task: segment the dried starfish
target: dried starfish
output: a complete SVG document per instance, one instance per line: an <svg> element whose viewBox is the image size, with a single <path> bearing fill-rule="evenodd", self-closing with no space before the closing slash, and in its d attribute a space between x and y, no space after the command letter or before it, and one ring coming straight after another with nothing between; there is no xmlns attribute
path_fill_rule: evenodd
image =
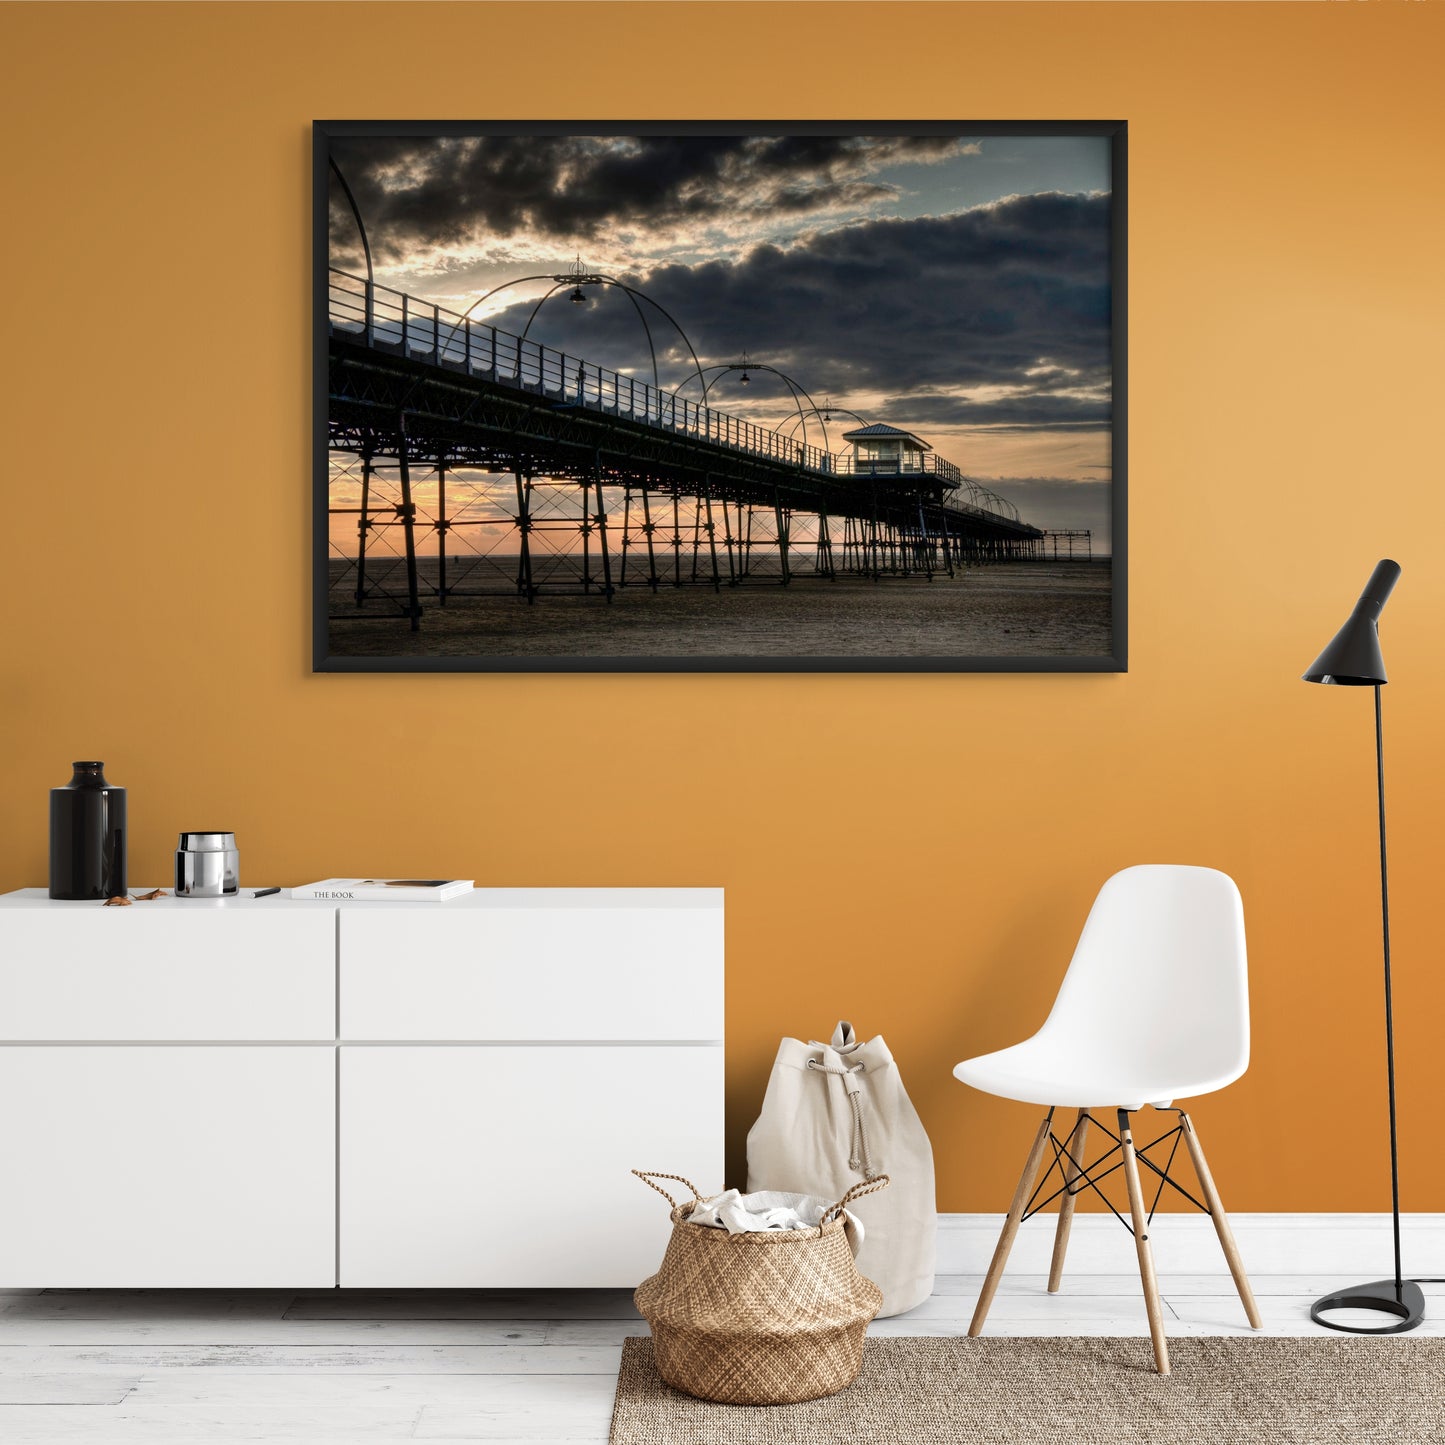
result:
<svg viewBox="0 0 1445 1445"><path fill-rule="evenodd" d="M131 898L121 895L117 895L106 900L103 906L129 906L132 902Z"/></svg>
<svg viewBox="0 0 1445 1445"><path fill-rule="evenodd" d="M158 888L149 892L133 896L135 900L144 901L150 901L168 896L165 890Z"/></svg>

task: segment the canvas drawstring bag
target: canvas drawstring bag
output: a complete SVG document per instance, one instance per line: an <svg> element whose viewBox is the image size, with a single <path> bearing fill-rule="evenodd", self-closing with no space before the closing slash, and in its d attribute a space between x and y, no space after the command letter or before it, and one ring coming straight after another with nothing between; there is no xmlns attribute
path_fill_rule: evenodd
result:
<svg viewBox="0 0 1445 1445"><path fill-rule="evenodd" d="M855 1184L887 1173L891 1188L860 1203L856 1211L866 1230L856 1261L860 1274L878 1284L884 1293L879 1318L912 1310L932 1293L935 1273L937 1216L932 1148L882 1036L859 1042L849 1021L840 1021L829 1044L786 1038L780 1043L760 1115L748 1135L748 1191L790 1191L837 1199Z"/></svg>

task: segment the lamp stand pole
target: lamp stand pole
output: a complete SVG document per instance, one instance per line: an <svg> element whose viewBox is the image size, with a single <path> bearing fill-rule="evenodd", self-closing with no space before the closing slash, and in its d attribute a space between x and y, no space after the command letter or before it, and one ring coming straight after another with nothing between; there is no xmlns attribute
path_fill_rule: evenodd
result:
<svg viewBox="0 0 1445 1445"><path fill-rule="evenodd" d="M1383 758L1382 697L1381 684L1374 685L1374 701L1382 913L1384 1000L1385 1005L1394 1256L1394 1277L1397 1292L1403 1289L1398 1167L1397 1119L1393 1018L1386 817Z"/></svg>
<svg viewBox="0 0 1445 1445"><path fill-rule="evenodd" d="M1386 1032L1394 1261L1394 1279L1350 1287L1316 1300L1309 1311L1313 1322L1338 1331L1366 1334L1402 1333L1416 1328L1424 1317L1424 1295L1416 1281L1402 1279L1396 1097L1391 967L1381 683L1374 683L1374 702L1382 914L1384 990ZM1395 1316L1391 1323L1381 1326L1352 1325L1324 1318L1323 1312L1344 1309L1368 1309Z"/></svg>

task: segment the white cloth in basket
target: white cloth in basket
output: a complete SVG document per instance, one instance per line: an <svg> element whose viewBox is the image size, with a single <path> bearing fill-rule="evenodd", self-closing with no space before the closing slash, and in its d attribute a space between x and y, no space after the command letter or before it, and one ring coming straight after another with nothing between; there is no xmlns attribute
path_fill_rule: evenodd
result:
<svg viewBox="0 0 1445 1445"><path fill-rule="evenodd" d="M689 1222L709 1227L726 1229L730 1234L816 1228L831 1205L823 1200L804 1194L779 1191L761 1191L745 1194L734 1188L706 1201L700 1201L688 1217ZM842 1214L850 1245L855 1255L864 1238L863 1226L851 1211L843 1209Z"/></svg>

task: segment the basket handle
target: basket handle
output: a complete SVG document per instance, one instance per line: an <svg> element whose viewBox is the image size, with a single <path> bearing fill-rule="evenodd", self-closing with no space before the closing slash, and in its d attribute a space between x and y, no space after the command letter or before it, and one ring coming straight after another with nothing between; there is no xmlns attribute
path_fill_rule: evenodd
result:
<svg viewBox="0 0 1445 1445"><path fill-rule="evenodd" d="M641 1171L634 1169L631 1172L664 1197L672 1208L676 1209L679 1205L666 1190L653 1181L657 1179L673 1180L686 1186L692 1193L695 1204L703 1201L703 1197L693 1183L682 1176L654 1171Z"/></svg>
<svg viewBox="0 0 1445 1445"><path fill-rule="evenodd" d="M883 1174L857 1184L848 1190L842 1199L825 1211L820 1220L820 1225L828 1223L840 1216L848 1204L854 1200L887 1187L890 1182L889 1175Z"/></svg>

